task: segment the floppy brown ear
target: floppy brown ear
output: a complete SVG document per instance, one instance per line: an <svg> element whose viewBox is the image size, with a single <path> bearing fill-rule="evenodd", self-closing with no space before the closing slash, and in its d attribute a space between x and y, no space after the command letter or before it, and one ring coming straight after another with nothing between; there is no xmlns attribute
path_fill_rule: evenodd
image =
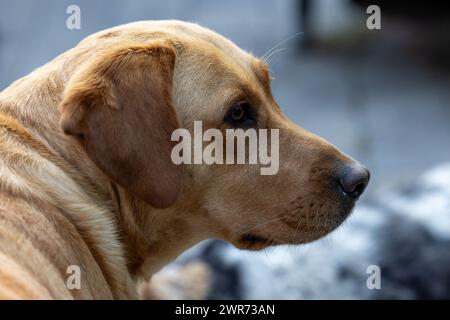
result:
<svg viewBox="0 0 450 320"><path fill-rule="evenodd" d="M158 208L168 207L176 201L181 182L181 168L171 162L171 151L173 144L171 137L172 132L180 126L172 101L172 79L176 53L172 47L161 42L156 42L151 44L124 44L108 50L91 61L87 66L77 72L68 82L60 109L61 113L60 124L65 133L74 137L80 142L89 156L97 166L113 180L132 194Z"/></svg>

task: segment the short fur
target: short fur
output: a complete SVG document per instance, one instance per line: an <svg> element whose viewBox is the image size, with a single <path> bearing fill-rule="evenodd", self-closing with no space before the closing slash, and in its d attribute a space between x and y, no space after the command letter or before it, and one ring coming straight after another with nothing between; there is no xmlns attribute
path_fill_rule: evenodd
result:
<svg viewBox="0 0 450 320"><path fill-rule="evenodd" d="M258 250L269 245L305 243L321 237L337 227L352 208L353 203L343 201L335 186L334 177L337 171L352 160L324 140L296 126L285 117L271 95L269 73L266 64L214 32L194 24L176 21L146 21L120 26L91 35L75 47L0 92L0 298L39 299L123 299L136 297L136 281L148 278L186 249L202 240L212 238L227 240L240 248ZM175 166L170 160L170 133L179 126L193 131L193 120L203 120L204 129L212 127L225 131L224 115L236 99L245 99L258 109L258 128L280 128L280 169L276 176L260 176L258 165L197 165ZM69 290L66 285L69 265L81 266L81 290Z"/></svg>

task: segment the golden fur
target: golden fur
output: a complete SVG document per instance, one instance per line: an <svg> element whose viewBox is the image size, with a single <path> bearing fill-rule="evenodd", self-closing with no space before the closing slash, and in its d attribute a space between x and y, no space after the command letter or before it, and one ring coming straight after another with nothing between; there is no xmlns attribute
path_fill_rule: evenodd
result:
<svg viewBox="0 0 450 320"><path fill-rule="evenodd" d="M0 92L0 298L49 299L136 298L136 281L148 278L186 249L207 238L225 239L240 248L258 249L274 244L298 244L318 239L342 223L342 212L348 212L354 204L343 203L330 186L330 180L338 169L352 160L324 140L296 126L284 116L270 93L270 76L265 63L242 50L220 35L194 24L175 21L147 21L120 26L91 35L75 47ZM259 128L280 128L280 169L276 176L260 176L258 165L198 165L174 166L170 161L170 133L179 126L192 130L193 120L203 120L204 129L215 127L224 130L223 115L236 98L244 98L259 108ZM82 271L81 290L69 290L66 286L68 265L79 265Z"/></svg>

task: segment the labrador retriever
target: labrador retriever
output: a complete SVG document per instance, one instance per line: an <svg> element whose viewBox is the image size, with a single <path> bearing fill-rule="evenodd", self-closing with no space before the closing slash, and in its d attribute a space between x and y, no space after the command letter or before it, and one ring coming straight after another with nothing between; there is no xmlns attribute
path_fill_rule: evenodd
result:
<svg viewBox="0 0 450 320"><path fill-rule="evenodd" d="M0 299L136 299L136 282L150 277L186 249L205 239L223 239L242 249L256 250L274 245L306 243L320 238L340 226L369 182L369 171L329 143L297 126L284 115L271 94L269 69L265 62L242 50L226 38L195 24L177 21L147 21L128 24L93 34L49 63L16 82L0 93ZM279 129L279 171L272 175L260 175L260 165L231 164L174 164L171 155L175 143L170 135L180 127L193 132L194 121L201 121L204 129Z"/></svg>

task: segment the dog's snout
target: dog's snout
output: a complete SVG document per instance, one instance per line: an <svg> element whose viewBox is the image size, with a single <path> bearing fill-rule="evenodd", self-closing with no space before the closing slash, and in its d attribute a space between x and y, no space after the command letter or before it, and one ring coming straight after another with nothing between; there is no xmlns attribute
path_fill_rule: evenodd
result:
<svg viewBox="0 0 450 320"><path fill-rule="evenodd" d="M358 197L363 193L369 182L370 178L370 174L369 170L365 167L359 164L350 167L346 167L341 175L339 179L340 186L343 191L348 195L354 198Z"/></svg>

